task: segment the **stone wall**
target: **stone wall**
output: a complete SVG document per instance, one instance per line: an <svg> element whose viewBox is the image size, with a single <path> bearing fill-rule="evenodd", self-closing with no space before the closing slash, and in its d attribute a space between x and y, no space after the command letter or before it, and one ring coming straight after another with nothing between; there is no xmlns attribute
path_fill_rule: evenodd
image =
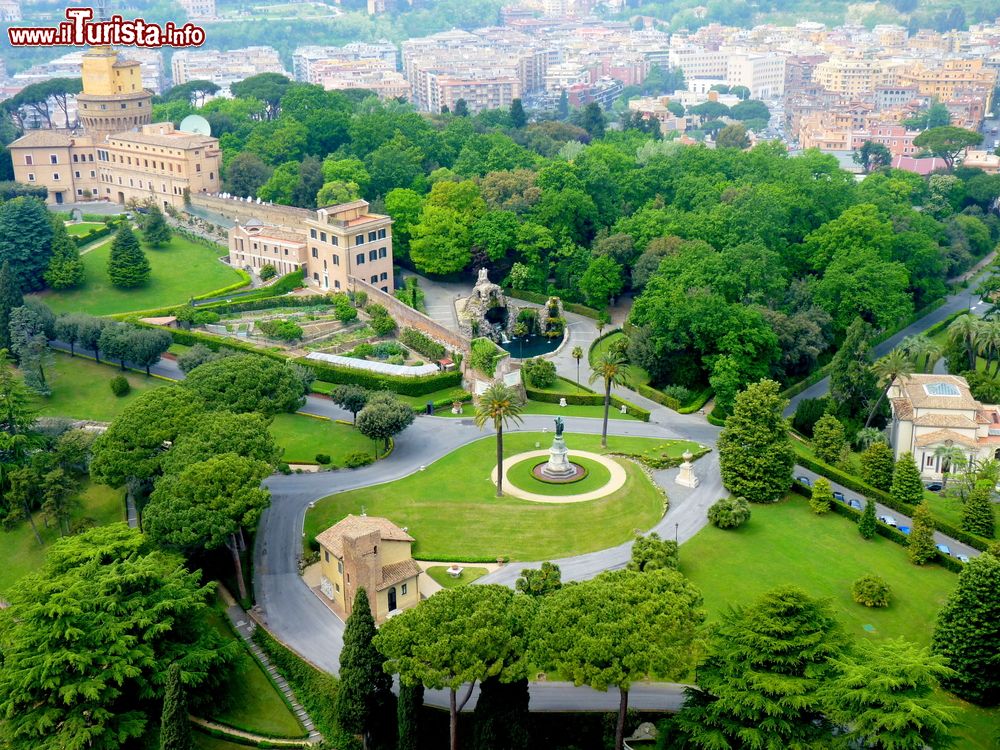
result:
<svg viewBox="0 0 1000 750"><path fill-rule="evenodd" d="M451 350L459 351L467 355L470 350L470 340L441 325L432 319L408 306L396 298L357 278L351 277L349 281L353 290L366 292L369 302L375 302L384 306L400 327L408 327L413 328L434 339Z"/></svg>
<svg viewBox="0 0 1000 750"><path fill-rule="evenodd" d="M251 218L256 218L265 223L274 225L299 227L302 220L315 217L315 212L305 209L266 203L250 203L231 198L223 198L205 193L191 194L190 201L192 206L203 208L222 215L230 219L244 223Z"/></svg>

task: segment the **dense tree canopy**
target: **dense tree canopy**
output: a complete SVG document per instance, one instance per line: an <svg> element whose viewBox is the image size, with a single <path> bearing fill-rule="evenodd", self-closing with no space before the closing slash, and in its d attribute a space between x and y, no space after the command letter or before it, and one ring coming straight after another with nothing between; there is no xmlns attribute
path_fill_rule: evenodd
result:
<svg viewBox="0 0 1000 750"><path fill-rule="evenodd" d="M271 358L253 355L238 355L203 364L190 372L184 382L184 387L194 393L212 408L237 412L259 412L267 415L283 412L294 412L304 403L304 387L301 380L288 364Z"/></svg>

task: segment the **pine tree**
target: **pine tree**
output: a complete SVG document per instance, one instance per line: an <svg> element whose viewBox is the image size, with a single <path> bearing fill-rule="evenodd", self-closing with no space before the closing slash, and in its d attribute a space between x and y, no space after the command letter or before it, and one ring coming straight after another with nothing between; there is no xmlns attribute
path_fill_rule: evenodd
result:
<svg viewBox="0 0 1000 750"><path fill-rule="evenodd" d="M862 454L860 459L862 478L869 485L883 491L887 492L891 490L895 464L892 449L884 442L880 440L871 444Z"/></svg>
<svg viewBox="0 0 1000 750"><path fill-rule="evenodd" d="M480 695L473 716L475 724L472 747L476 750L512 750L530 747L529 714L529 695L527 678L506 683L494 678L489 678L481 682Z"/></svg>
<svg viewBox="0 0 1000 750"><path fill-rule="evenodd" d="M156 205L150 206L147 221L143 233L144 239L147 244L153 247L161 247L167 244L171 238L171 231L161 210Z"/></svg>
<svg viewBox="0 0 1000 750"><path fill-rule="evenodd" d="M424 700L424 688L422 684L410 685L401 682L397 710L397 727L398 731L397 750L421 750L420 713Z"/></svg>
<svg viewBox="0 0 1000 750"><path fill-rule="evenodd" d="M832 465L838 463L846 446L845 432L842 423L832 414L826 413L815 423L813 431L813 446L817 456L820 460Z"/></svg>
<svg viewBox="0 0 1000 750"><path fill-rule="evenodd" d="M160 744L161 750L190 750L194 748L189 721L185 689L181 681L181 672L180 665L176 662L169 666L161 717Z"/></svg>
<svg viewBox="0 0 1000 750"><path fill-rule="evenodd" d="M871 398L877 397L878 389L876 378L872 371L869 356L869 341L873 332L860 316L848 327L844 341L831 361L830 392L833 401L840 405L839 411L846 416L856 417L867 412Z"/></svg>
<svg viewBox="0 0 1000 750"><path fill-rule="evenodd" d="M10 332L10 324L11 314L14 309L23 306L23 298L16 278L12 271L9 261L4 261L0 269L0 350L9 349L11 345Z"/></svg>
<svg viewBox="0 0 1000 750"><path fill-rule="evenodd" d="M979 481L968 495L963 506L962 519L962 529L968 532L989 538L993 537L995 533L995 521L991 499L993 489L991 481Z"/></svg>
<svg viewBox="0 0 1000 750"><path fill-rule="evenodd" d="M53 289L59 290L72 288L80 285L84 282L85 274L84 265L75 241L69 236L64 223L60 218L54 216L52 220L53 230L53 236L51 245L52 253L44 278L48 286Z"/></svg>
<svg viewBox="0 0 1000 750"><path fill-rule="evenodd" d="M865 539L871 539L875 536L877 531L876 508L875 504L872 500L867 500L865 506L858 524L859 533Z"/></svg>
<svg viewBox="0 0 1000 750"><path fill-rule="evenodd" d="M918 565L922 565L935 558L937 552L933 535L934 531L931 521L931 515L929 507L925 502L921 502L913 515L911 529L908 539L908 555L911 562Z"/></svg>
<svg viewBox="0 0 1000 750"><path fill-rule="evenodd" d="M810 505L814 513L820 515L829 512L833 501L832 490L829 481L824 477L818 477L813 484Z"/></svg>
<svg viewBox="0 0 1000 750"><path fill-rule="evenodd" d="M108 275L113 285L119 288L132 288L140 286L148 280L151 271L149 263L138 241L127 222L123 222L112 243L108 263Z"/></svg>
<svg viewBox="0 0 1000 750"><path fill-rule="evenodd" d="M1000 649L996 648L1000 640L1000 557L990 551L970 560L960 574L957 586L939 613L932 641L932 651L945 657L956 674L942 681L944 687L962 698L984 706L993 706L1000 703Z"/></svg>
<svg viewBox="0 0 1000 750"><path fill-rule="evenodd" d="M560 120L565 120L569 117L570 111L567 90L562 88L558 105L558 116Z"/></svg>
<svg viewBox="0 0 1000 750"><path fill-rule="evenodd" d="M924 495L924 489L919 470L916 465L912 453L907 452L901 455L894 468L890 493L893 499L898 503L906 505L917 505L922 502Z"/></svg>
<svg viewBox="0 0 1000 750"><path fill-rule="evenodd" d="M367 593L364 588L359 588L355 596L352 611L346 623L343 648L340 657L340 683L335 702L335 711L339 725L347 732L368 737L373 731L373 721L378 711L379 704L384 701L385 694L391 692L391 677L383 671L384 659L372 643L377 632Z"/></svg>
<svg viewBox="0 0 1000 750"><path fill-rule="evenodd" d="M516 98L512 100L510 111L511 123L515 129L521 129L526 125L527 119L522 102L520 98Z"/></svg>

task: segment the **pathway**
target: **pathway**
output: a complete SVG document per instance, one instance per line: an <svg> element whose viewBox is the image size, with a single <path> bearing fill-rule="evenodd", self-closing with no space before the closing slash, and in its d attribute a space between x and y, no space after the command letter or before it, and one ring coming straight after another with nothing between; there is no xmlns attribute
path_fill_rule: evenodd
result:
<svg viewBox="0 0 1000 750"><path fill-rule="evenodd" d="M189 715L189 721L193 724L220 734L226 737L248 741L237 743L241 745L248 744L252 746L269 747L308 748L317 743L312 739L302 740L280 739L248 732L234 728L224 724Z"/></svg>
<svg viewBox="0 0 1000 750"><path fill-rule="evenodd" d="M472 292L471 284L463 282L449 282L433 280L406 269L402 274L403 277L414 277L418 279L419 285L424 292L425 314L439 324L448 329L457 333L459 331L457 314L455 310L455 303L457 299L469 296Z"/></svg>

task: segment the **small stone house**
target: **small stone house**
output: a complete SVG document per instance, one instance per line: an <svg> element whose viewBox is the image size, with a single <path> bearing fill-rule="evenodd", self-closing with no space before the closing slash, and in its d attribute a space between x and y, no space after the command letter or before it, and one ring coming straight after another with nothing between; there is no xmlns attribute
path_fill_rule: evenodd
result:
<svg viewBox="0 0 1000 750"><path fill-rule="evenodd" d="M415 540L405 531L386 518L349 515L317 536L320 547L321 592L349 617L351 613L354 599L359 586L367 591L373 615L377 622L384 621L392 612L413 607L420 601L418 582L420 568L411 556L411 545Z"/></svg>

